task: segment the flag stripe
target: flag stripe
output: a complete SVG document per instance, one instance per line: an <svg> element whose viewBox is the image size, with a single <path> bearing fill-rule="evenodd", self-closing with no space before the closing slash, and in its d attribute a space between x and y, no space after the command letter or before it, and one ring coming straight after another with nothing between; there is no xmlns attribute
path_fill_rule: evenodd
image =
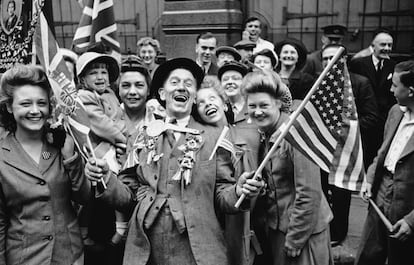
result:
<svg viewBox="0 0 414 265"><path fill-rule="evenodd" d="M117 26L115 22L113 3L113 0L88 0L84 7L78 28L75 33L73 41L73 46L81 50L80 53L84 49L93 44L103 42L103 38L111 49L119 53L120 51L120 45L117 39Z"/></svg>
<svg viewBox="0 0 414 265"><path fill-rule="evenodd" d="M340 58L333 66L322 80L321 84L301 111L287 133L286 138L291 144L320 166L324 170L330 171L329 178L329 182L339 187L354 190L360 189L365 174L363 163L362 147L356 110L349 74L345 62L345 58Z"/></svg>

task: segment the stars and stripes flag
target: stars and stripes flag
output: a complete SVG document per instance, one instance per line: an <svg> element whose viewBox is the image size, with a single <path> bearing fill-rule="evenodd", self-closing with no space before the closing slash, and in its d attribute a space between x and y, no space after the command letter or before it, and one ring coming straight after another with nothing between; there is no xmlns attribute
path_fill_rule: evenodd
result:
<svg viewBox="0 0 414 265"><path fill-rule="evenodd" d="M352 190L360 190L365 173L364 169L362 147L354 96L352 90L349 73L346 64L346 59L343 55L334 64L324 77L318 88L312 95L289 129L285 137L289 142L317 164L325 171L329 172L329 183L342 188Z"/></svg>
<svg viewBox="0 0 414 265"><path fill-rule="evenodd" d="M70 126L65 128L70 131L78 150L85 159L87 156L83 146L87 144L87 140L90 130L90 125L88 116L82 103L77 96L77 91L74 83L69 78L70 74L58 45L50 29L43 12L41 12L39 18L36 28L35 41L36 53L39 60L46 72L54 94L57 104L55 112L55 118L58 119L58 117L67 121Z"/></svg>
<svg viewBox="0 0 414 265"><path fill-rule="evenodd" d="M224 126L222 131L218 139L217 140L216 144L209 158L210 161L219 147L223 148L228 151L232 154L232 158L234 158L236 154L236 151L234 146L231 140L231 137L229 131L229 127L225 126Z"/></svg>
<svg viewBox="0 0 414 265"><path fill-rule="evenodd" d="M98 43L103 43L105 46L110 48L114 57L120 59L120 44L117 39L117 26L115 20L113 4L113 0L84 0L78 2L83 6L83 10L79 25L74 35L73 44L74 49L79 53L86 51L91 46Z"/></svg>

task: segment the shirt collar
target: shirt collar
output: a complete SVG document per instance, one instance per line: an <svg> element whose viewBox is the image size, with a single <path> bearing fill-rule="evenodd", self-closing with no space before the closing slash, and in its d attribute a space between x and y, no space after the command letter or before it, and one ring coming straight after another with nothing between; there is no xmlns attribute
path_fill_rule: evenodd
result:
<svg viewBox="0 0 414 265"><path fill-rule="evenodd" d="M245 103L242 101L238 102L237 102L233 104L232 105L233 109L235 108L238 114L239 113L241 112L243 108Z"/></svg>
<svg viewBox="0 0 414 265"><path fill-rule="evenodd" d="M404 113L404 119L411 123L414 122L414 120L413 113L405 106L399 106L401 111Z"/></svg>

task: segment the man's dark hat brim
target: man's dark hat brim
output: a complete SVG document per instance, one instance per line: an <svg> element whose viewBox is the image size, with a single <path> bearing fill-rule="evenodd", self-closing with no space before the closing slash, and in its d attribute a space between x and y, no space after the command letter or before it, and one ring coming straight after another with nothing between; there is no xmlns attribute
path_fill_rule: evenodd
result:
<svg viewBox="0 0 414 265"><path fill-rule="evenodd" d="M198 90L204 78L204 73L200 66L193 60L188 58L182 58L176 58L168 60L162 64L158 67L156 69L153 76L150 90L151 98L156 98L162 105L166 104L160 100L158 90L163 86L169 75L173 70L178 69L186 69L192 73L196 81L196 86Z"/></svg>
<svg viewBox="0 0 414 265"><path fill-rule="evenodd" d="M228 53L232 55L236 61L240 61L241 60L241 56L239 52L233 47L227 46L221 46L216 49L216 57L218 57L220 53Z"/></svg>
<svg viewBox="0 0 414 265"><path fill-rule="evenodd" d="M276 53L279 57L279 61L281 59L280 52L284 45L288 44L293 46L297 50L298 56L298 61L296 64L296 69L300 70L301 69L303 68L306 62L307 56L307 50L303 43L296 39L290 38L279 42L275 45L275 49Z"/></svg>
<svg viewBox="0 0 414 265"><path fill-rule="evenodd" d="M248 73L248 69L244 64L237 62L228 62L226 63L218 69L218 77L220 81L222 76L226 71L233 70L238 72L243 76L244 76Z"/></svg>

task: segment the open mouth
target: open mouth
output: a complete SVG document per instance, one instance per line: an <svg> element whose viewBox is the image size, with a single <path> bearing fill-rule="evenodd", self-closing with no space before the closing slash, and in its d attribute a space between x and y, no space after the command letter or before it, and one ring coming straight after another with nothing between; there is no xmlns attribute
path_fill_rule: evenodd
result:
<svg viewBox="0 0 414 265"><path fill-rule="evenodd" d="M216 107L212 107L208 109L205 111L206 116L212 116L216 114L218 110Z"/></svg>
<svg viewBox="0 0 414 265"><path fill-rule="evenodd" d="M173 99L178 102L182 102L183 103L188 101L189 97L187 95L183 94L177 94L179 95L175 95Z"/></svg>

